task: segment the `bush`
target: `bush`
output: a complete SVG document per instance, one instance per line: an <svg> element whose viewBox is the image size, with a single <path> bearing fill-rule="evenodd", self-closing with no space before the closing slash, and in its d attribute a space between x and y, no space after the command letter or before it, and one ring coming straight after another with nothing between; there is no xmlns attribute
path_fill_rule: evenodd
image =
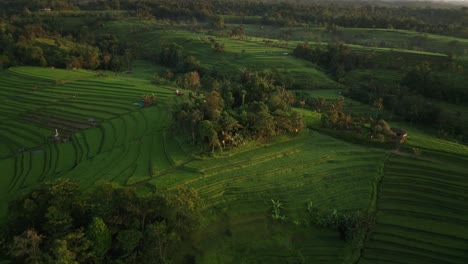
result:
<svg viewBox="0 0 468 264"><path fill-rule="evenodd" d="M309 212L310 221L320 228L333 229L340 231L340 236L342 240L349 241L353 240L359 237L362 229L366 226L368 226L362 223L366 223L367 215L360 211L339 211L335 209L321 209L313 206L313 202L309 202L307 206L308 214Z"/></svg>

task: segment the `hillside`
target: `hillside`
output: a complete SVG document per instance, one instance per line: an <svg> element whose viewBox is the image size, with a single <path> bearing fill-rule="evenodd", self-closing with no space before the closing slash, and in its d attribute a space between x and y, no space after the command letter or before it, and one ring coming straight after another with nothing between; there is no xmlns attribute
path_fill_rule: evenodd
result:
<svg viewBox="0 0 468 264"><path fill-rule="evenodd" d="M289 16L241 16L237 14L207 15L216 4L203 6L206 13L188 16L184 8L192 3L183 0L178 7L169 10L180 17L176 20L152 16L162 12L163 6L138 7L133 11L55 11L50 14L39 13L36 18L50 19L43 32L29 25L30 39L21 35L9 48L19 50L1 57L0 86L0 221L4 226L0 240L0 262L5 263L119 263L394 263L442 263L465 264L468 260L468 171L465 165L468 161L467 49L468 40L455 34L438 35L424 12L420 21L409 21L429 32L416 32L401 24L399 29L362 27L317 24L301 17L302 9L291 6L290 25L279 23ZM6 21L2 28L2 44L15 34ZM61 21L60 32L48 24L52 20ZM401 128L408 136L399 136L390 128ZM22 252L21 243L26 236L26 248L35 250ZM349 6L353 11L366 9L360 6ZM404 7L405 17L415 11ZM132 1L122 1L122 5L133 7ZM270 14L275 13L276 4L271 4ZM345 24L356 18L340 19ZM21 29L18 21L10 24ZM83 8L88 1L79 1Z"/></svg>
<svg viewBox="0 0 468 264"><path fill-rule="evenodd" d="M79 180L83 189L91 188L99 180L111 180L124 185L136 185L141 193L166 191L181 185L196 188L204 201L204 220L199 232L192 237L205 257L199 258L202 263L247 261L252 258L261 261L280 261L284 259L338 263L347 256L350 245L340 241L338 232L330 230L316 230L308 225L307 203L311 202L319 208L342 211L355 210L371 210L376 212L376 225L364 247L361 258L363 263L386 257L381 251L393 256L398 255L418 261L437 260L439 255L427 255L424 251L433 235L444 237L445 253L455 263L463 263L467 256L461 249L467 219L449 208L461 208L457 204L465 187L466 173L463 164L468 160L466 147L431 138L417 131L410 130L409 142L413 147L421 149L420 156L354 145L310 130L299 136L285 137L264 145L255 145L220 154L213 158L197 158L188 153L165 130L170 124L170 105L179 100L171 89L155 87L137 79L118 77L98 77L95 73L82 71L69 71L22 67L14 68L2 73L4 101L18 88L26 95L11 107L11 112L2 118L2 142L6 143L2 149L1 170L12 176L3 179L2 202L6 202L12 197L42 181L60 177L66 177ZM140 110L133 102L144 92L155 92L159 99L155 106ZM284 223L278 223L270 218L271 200L278 200L284 205L283 214L289 219ZM57 126L59 133L71 133L71 142L57 144L46 140L47 135L52 134ZM405 252L409 238L417 235L418 239L411 243L422 251ZM83 130L90 116L100 121L97 127ZM10 87L7 82L22 80L22 86ZM443 209L430 199L445 200ZM106 104L92 104L98 98L106 98ZM431 220L424 226L419 225L422 217ZM254 240L247 234L256 229ZM63 84L57 85L56 80L62 80ZM429 169L431 174L420 174ZM142 68L135 67L135 74ZM275 248L276 255L269 253Z"/></svg>

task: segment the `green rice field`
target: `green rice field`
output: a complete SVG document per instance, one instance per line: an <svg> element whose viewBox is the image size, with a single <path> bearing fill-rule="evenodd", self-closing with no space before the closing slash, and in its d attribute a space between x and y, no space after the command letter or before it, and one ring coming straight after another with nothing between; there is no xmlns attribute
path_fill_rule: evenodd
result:
<svg viewBox="0 0 468 264"><path fill-rule="evenodd" d="M461 38L451 37L405 30L386 29L354 28L339 28L332 33L323 27L301 26L289 26L279 27L264 25L251 24L244 25L247 34L254 36L268 38L315 42L321 42L342 41L346 43L366 46L371 47L385 47L414 50L422 50L446 54L452 52L456 54L463 55L468 46L468 40Z"/></svg>
<svg viewBox="0 0 468 264"><path fill-rule="evenodd" d="M9 201L40 183L62 177L78 180L83 191L91 191L98 182L108 181L137 188L139 194L158 193L167 194L181 186L194 188L203 199L201 224L191 238L198 263L381 263L392 264L444 263L465 264L468 259L468 146L435 137L431 132L403 123L390 124L408 130L407 144L389 149L351 143L314 130L320 123L321 114L305 109L296 109L304 115L308 129L301 133L280 136L263 143L250 142L233 150L219 151L212 155L196 153L191 145L176 136L172 128L172 107L183 102L185 98L176 96L175 88L150 84L151 76L165 69L144 61L135 61L131 74L31 67L14 67L0 72L0 209L2 217L7 213ZM153 22L131 21L115 21L103 26L102 30L117 33L126 41L140 42L142 49L149 51L163 42L176 42L198 58L207 69L215 68L224 73L234 73L244 66L259 69L274 68L285 76L290 76L302 88L294 91L314 98L321 97L331 101L340 97L344 87L330 78L317 66L291 56L292 50L301 39L290 40L285 47L266 47L262 37L239 39L211 36ZM307 210L308 203L320 209L341 212L366 212L375 217L360 246L341 240L339 230L320 228L311 223ZM376 48L356 43L352 49L377 52L376 58L384 63L391 56L404 54L410 65L424 59L446 61L446 54L401 49ZM345 82L363 82L372 77L381 82L399 82L402 72L392 69L351 71L345 78ZM345 97L345 106L355 116L366 116L371 107ZM285 222L272 219L272 200L281 202ZM389 34L389 40L407 32L354 31L346 29L346 34ZM435 102L446 106L455 119L464 115L466 109L453 104ZM155 105L141 108L137 104L145 93L157 96ZM215 53L210 46L210 37L225 45L225 52ZM453 79L455 89L462 89L465 79ZM429 34L428 39L435 43L440 40ZM440 71L440 78L452 78ZM55 139L56 130L61 140ZM372 36L364 35L364 41Z"/></svg>
<svg viewBox="0 0 468 264"><path fill-rule="evenodd" d="M1 73L0 92L4 101L1 121L0 145L1 171L6 172L2 180L1 200L4 208L8 198L40 182L58 177L78 178L84 189L92 187L98 180L110 180L123 184L150 177L153 173L150 167L152 149L158 149L166 138L160 136L171 121L170 104L177 99L172 89L156 87L146 82L118 77L100 77L97 73L81 71L26 67L11 68ZM155 93L159 102L153 107L141 109L136 104L145 93ZM166 163L154 160L154 171L161 170L171 166L168 160ZM68 142L55 143L55 131ZM22 94L19 98L13 94ZM117 161L120 165L115 167Z"/></svg>

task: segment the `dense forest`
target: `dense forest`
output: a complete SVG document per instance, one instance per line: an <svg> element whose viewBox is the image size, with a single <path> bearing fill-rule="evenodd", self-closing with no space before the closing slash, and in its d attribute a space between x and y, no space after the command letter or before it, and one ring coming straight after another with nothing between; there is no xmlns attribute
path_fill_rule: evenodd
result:
<svg viewBox="0 0 468 264"><path fill-rule="evenodd" d="M78 182L70 180L59 180L52 183L44 184L26 195L15 200L11 205L11 213L3 230L1 249L3 254L8 253L16 263L170 263L175 257L179 257L178 263L183 260L190 264L191 256L177 256L177 249L189 236L200 220L199 209L202 201L195 190L182 187L166 197L155 195L142 197L137 195L135 188L121 187L111 183L103 183L90 194L81 193Z"/></svg>

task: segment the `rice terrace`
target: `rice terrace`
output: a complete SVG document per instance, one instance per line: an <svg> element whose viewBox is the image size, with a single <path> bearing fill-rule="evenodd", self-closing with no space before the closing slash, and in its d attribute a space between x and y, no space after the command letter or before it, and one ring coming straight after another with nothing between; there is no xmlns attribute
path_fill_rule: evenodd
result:
<svg viewBox="0 0 468 264"><path fill-rule="evenodd" d="M19 263L232 263L467 264L468 260L468 7L465 1L389 1L227 0L65 1L6 0L0 2L0 227L0 264Z"/></svg>

